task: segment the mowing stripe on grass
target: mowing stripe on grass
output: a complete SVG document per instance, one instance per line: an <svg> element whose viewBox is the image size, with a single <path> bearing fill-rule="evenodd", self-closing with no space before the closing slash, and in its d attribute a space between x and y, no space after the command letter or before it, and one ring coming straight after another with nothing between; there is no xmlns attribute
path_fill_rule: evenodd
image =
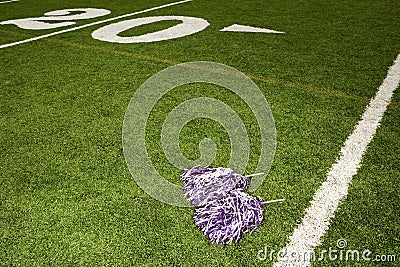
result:
<svg viewBox="0 0 400 267"><path fill-rule="evenodd" d="M25 43L46 38L57 35L78 30L92 26L117 20L152 11L172 6L188 2L190 2L193 0L182 0L184 1L180 1L167 4L156 7L151 8L123 15L99 21L94 22L79 26L47 34L31 38L24 40L6 44L0 45L0 49L6 48Z"/></svg>
<svg viewBox="0 0 400 267"><path fill-rule="evenodd" d="M328 173L326 181L324 181L315 194L310 206L306 210L302 223L298 225L285 248L282 249L280 255L286 255L273 265L274 267L289 266L311 266L311 257L316 247L321 244L321 238L328 229L331 220L341 200L346 197L352 178L357 172L362 160L363 155L374 136L394 92L398 86L400 81L400 53L396 59L393 66L389 68L387 75L375 96L367 107L355 129L345 142L344 146L341 150L341 155Z"/></svg>
<svg viewBox="0 0 400 267"><path fill-rule="evenodd" d="M298 83L276 78L254 75L247 73L243 73L247 76L253 80L258 81L269 84L283 86L285 87L299 89L304 91L345 99L350 99L368 103L369 99L367 97L340 91L335 90L327 88L314 86L307 84ZM54 38L49 39L45 39L45 41L79 48L103 52L130 57L133 57L138 59L164 63L171 65L175 65L183 63L179 61L163 58L140 54L132 52L122 51L101 46L86 45ZM20 32L16 32L0 29L0 32L27 37L33 35L29 34ZM398 107L399 103L392 103L392 105L397 105Z"/></svg>
<svg viewBox="0 0 400 267"><path fill-rule="evenodd" d="M366 97L353 94L345 92L334 90L328 88L318 87L307 84L302 84L271 77L255 76L255 75L244 73L253 80L264 82L269 84L278 85L286 87L300 89L305 91L317 93L335 97L347 99L351 99L368 103L369 99Z"/></svg>

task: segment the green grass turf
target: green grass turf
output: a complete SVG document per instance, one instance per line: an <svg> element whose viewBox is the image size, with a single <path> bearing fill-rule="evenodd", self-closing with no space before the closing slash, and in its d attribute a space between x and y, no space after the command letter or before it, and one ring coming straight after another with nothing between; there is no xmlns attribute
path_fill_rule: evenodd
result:
<svg viewBox="0 0 400 267"><path fill-rule="evenodd" d="M0 95L0 187L0 265L7 266L130 266L237 266L272 265L256 259L257 252L265 246L277 250L284 245L327 172L338 156L343 142L353 129L399 51L400 7L396 1L219 1L196 0L188 3L138 16L181 15L205 18L211 25L200 33L174 40L145 44L111 44L92 39L90 34L97 26L1 50ZM152 199L136 185L127 168L122 152L121 131L125 110L136 89L148 78L159 71L178 62L209 60L229 65L251 76L267 98L274 115L277 131L277 150L271 173L255 193L265 199L286 198L285 203L269 205L265 210L265 221L256 233L227 248L212 246L192 222L193 209L168 206ZM335 245L337 238L346 238L352 248L367 248L378 253L399 253L399 212L396 207L399 197L396 185L398 181L399 98L397 94L366 156L362 168L352 184L347 201L342 205L320 249ZM210 86L193 85L176 89L159 102L153 111L147 129L147 146L155 167L170 180L179 183L179 171L167 162L160 149L159 137L162 120L173 107L190 97L207 96L224 100L240 115L249 131L253 147L248 172L254 170L260 146L252 115L237 96ZM48 11L76 7L97 7L111 10L109 17L120 15L167 3L163 1L124 2L120 1L48 1L32 2L21 0L20 2L0 5L0 20L39 16ZM184 154L190 158L198 156L197 144L204 137L212 137L220 151L214 164L223 165L228 161L229 140L222 127L203 119L197 119L182 130L180 144ZM31 31L0 25L0 43L7 43L47 33L53 30ZM235 23L263 27L288 32L284 35L240 33L223 33L218 30ZM128 31L124 35L143 33L173 25L167 21ZM319 266L344 263L324 263ZM89 21L79 21L78 26Z"/></svg>

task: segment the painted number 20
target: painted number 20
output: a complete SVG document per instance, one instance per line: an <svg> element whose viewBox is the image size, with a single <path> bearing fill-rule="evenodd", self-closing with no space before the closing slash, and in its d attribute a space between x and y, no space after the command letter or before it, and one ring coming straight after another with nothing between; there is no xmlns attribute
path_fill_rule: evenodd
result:
<svg viewBox="0 0 400 267"><path fill-rule="evenodd" d="M154 42L178 38L196 33L205 29L209 24L205 19L193 17L179 16L156 16L154 17L147 17L131 19L107 25L92 32L92 37L98 40L116 43L131 43ZM68 26L75 24L75 20L90 19L110 14L112 12L106 9L88 8L78 8L74 9L66 9L53 11L45 13L42 17L27 18L11 20L0 22L1 26L10 24L15 25L22 29L37 30L51 29ZM138 26L149 24L162 21L181 21L178 25L173 26L166 29L138 36L124 37L119 36L120 33Z"/></svg>

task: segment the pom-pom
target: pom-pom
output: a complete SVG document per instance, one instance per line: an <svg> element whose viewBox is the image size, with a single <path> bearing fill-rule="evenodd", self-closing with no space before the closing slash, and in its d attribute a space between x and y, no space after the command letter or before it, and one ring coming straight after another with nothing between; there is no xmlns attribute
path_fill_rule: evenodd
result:
<svg viewBox="0 0 400 267"><path fill-rule="evenodd" d="M260 198L256 196L251 196L239 189L238 189L225 193L224 192L224 197L208 202L205 206L195 208L194 220L196 224L212 243L223 244L227 244L238 241L247 231L254 232L263 220L263 204Z"/></svg>
<svg viewBox="0 0 400 267"><path fill-rule="evenodd" d="M184 170L180 178L185 182L183 187L185 195L192 204L197 207L205 205L209 202L223 197L225 193L235 189L246 189L249 185L249 178L233 172L233 170L228 168L217 168L202 166L197 166L190 169Z"/></svg>
<svg viewBox="0 0 400 267"><path fill-rule="evenodd" d="M221 244L225 245L233 242L237 242L240 238L243 238L245 233L255 231L263 220L263 207L264 203L258 196L251 196L243 191L249 187L249 179L253 176L260 175L262 173L245 176L235 173L230 168L217 168L202 166L197 166L183 171L181 178L184 182L183 188L185 195L188 199L195 207L194 219L195 223L205 235L212 243ZM272 202L284 201L282 200L276 200Z"/></svg>

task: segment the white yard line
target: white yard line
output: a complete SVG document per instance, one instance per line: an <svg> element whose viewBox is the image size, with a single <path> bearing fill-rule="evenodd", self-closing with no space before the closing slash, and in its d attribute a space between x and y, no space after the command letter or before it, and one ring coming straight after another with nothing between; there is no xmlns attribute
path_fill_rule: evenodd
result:
<svg viewBox="0 0 400 267"><path fill-rule="evenodd" d="M334 214L339 204L348 194L348 189L353 177L357 172L368 145L373 138L394 92L398 86L400 81L400 53L396 59L393 66L389 68L387 75L374 98L370 102L352 134L347 139L341 151L341 156L328 172L326 181L322 183L314 196L310 206L306 209L304 217L300 225L298 225L285 248L281 250L282 255L286 255L273 265L274 267L291 266L310 266L311 262L310 257L303 257L314 253L315 248L321 244L321 238L329 228L330 221L334 216Z"/></svg>
<svg viewBox="0 0 400 267"><path fill-rule="evenodd" d="M0 4L8 3L12 2L16 2L20 0L9 0L7 1L1 1Z"/></svg>
<svg viewBox="0 0 400 267"><path fill-rule="evenodd" d="M163 5L131 13L115 17L100 21L98 21L91 23L71 28L39 36L20 41L15 42L6 44L0 45L0 49L6 48L25 43L57 35L78 30L96 25L113 21L140 14L172 6L188 2L190 2L193 0L182 0L184 1L180 1Z"/></svg>

